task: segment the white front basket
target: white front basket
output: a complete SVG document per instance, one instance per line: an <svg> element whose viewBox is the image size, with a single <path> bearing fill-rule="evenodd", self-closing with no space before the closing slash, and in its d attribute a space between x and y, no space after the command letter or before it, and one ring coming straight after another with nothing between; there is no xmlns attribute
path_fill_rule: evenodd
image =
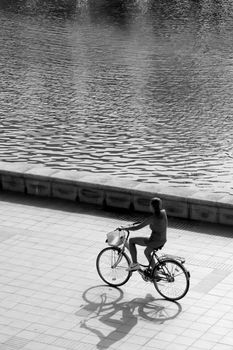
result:
<svg viewBox="0 0 233 350"><path fill-rule="evenodd" d="M125 232L121 230L122 231L116 230L115 230L108 233L107 234L107 243L111 246L117 246L122 245L125 237Z"/></svg>

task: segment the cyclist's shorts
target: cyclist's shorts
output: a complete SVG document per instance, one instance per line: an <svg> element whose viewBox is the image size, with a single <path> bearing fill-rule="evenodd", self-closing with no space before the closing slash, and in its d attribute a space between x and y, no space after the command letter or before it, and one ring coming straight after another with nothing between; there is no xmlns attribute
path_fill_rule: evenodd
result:
<svg viewBox="0 0 233 350"><path fill-rule="evenodd" d="M151 248L157 249L161 249L165 243L153 241L149 238L144 238L144 241L145 245Z"/></svg>

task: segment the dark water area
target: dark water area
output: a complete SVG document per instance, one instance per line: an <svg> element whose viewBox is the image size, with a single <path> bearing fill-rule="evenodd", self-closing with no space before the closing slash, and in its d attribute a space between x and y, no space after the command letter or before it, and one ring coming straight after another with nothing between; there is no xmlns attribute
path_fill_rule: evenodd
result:
<svg viewBox="0 0 233 350"><path fill-rule="evenodd" d="M175 186L193 186L216 192L233 193L233 148L232 144L233 112L233 3L229 0L175 0L171 2L163 0L95 0L18 0L0 1L0 78L0 160L41 163L55 168L85 170L131 178L142 182L157 183L163 182Z"/></svg>

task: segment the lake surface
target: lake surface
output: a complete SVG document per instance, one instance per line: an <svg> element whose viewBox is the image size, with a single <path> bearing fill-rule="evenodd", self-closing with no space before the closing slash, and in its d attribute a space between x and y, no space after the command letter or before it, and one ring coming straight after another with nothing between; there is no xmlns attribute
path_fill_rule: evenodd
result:
<svg viewBox="0 0 233 350"><path fill-rule="evenodd" d="M54 168L88 170L98 173L108 173L122 177L130 177L141 182L154 183L166 182L175 186L196 186L202 189L233 193L233 23L233 5L230 0L218 1L210 0L196 1L182 0L174 2L158 0L113 1L111 6L105 0L54 1L29 0L25 1L2 1L0 11L1 30L0 35L0 160L42 163Z"/></svg>

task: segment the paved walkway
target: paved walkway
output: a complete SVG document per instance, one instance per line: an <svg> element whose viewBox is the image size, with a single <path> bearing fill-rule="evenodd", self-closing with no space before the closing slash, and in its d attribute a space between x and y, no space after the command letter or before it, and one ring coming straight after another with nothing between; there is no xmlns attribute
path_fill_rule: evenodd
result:
<svg viewBox="0 0 233 350"><path fill-rule="evenodd" d="M191 273L191 287L189 293L177 304L161 299L151 284L146 284L136 272L127 284L120 289L116 289L103 285L96 272L95 261L97 254L105 245L105 234L119 225L137 219L129 215L101 211L92 207L80 206L76 204L0 193L0 350L26 349L31 350L52 350L71 349L78 350L107 349L136 350L140 349L173 350L195 350L199 349L224 350L232 350L233 346L233 229L170 219L168 234L169 240L163 252L177 254L186 257L186 265Z"/></svg>

